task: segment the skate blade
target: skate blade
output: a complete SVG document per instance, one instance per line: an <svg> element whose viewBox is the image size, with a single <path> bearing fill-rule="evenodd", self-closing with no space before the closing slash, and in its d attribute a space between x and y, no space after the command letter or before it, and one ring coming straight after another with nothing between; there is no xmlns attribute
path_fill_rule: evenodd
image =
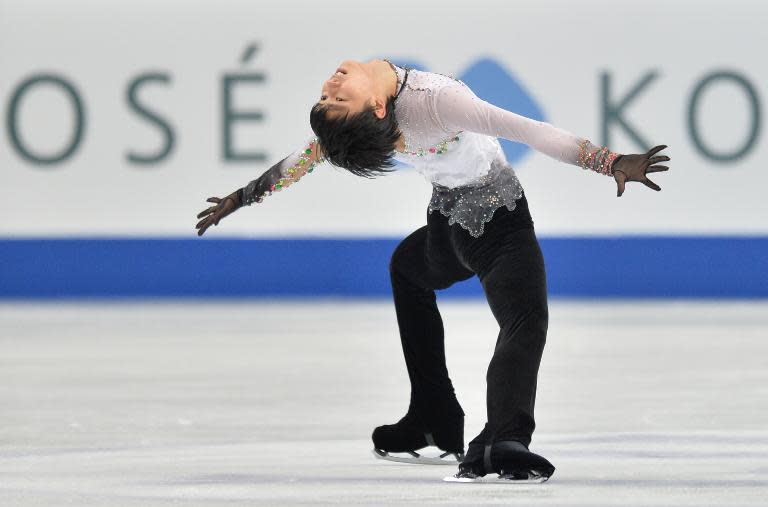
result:
<svg viewBox="0 0 768 507"><path fill-rule="evenodd" d="M509 475L490 476L464 477L459 477L456 475L446 477L442 480L446 482L467 483L482 483L505 484L536 484L546 482L549 478L548 476L544 476L534 473L529 473L527 479L516 479Z"/></svg>
<svg viewBox="0 0 768 507"><path fill-rule="evenodd" d="M397 453L393 454L379 449L373 449L372 451L375 457L379 459L396 462L416 464L441 465L451 465L455 466L459 464L463 458L463 454L445 452L437 456L428 456L422 455L414 451L405 453Z"/></svg>

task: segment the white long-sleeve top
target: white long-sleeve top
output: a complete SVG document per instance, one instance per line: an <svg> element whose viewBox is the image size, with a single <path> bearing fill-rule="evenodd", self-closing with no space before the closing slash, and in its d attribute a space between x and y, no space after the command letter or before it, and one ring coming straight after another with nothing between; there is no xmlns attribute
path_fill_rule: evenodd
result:
<svg viewBox="0 0 768 507"><path fill-rule="evenodd" d="M497 137L524 143L536 150L563 162L610 175L613 162L619 154L594 145L590 141L547 123L522 116L482 100L462 81L442 74L409 69L406 81L406 70L387 60L397 74L399 95L395 105L395 114L405 141L405 152L395 151L393 158L411 165L433 184L433 193L428 208L430 213L437 210L449 218L448 224L459 223L473 238L482 235L485 223L491 220L496 209L505 205L511 212L524 192L501 147Z"/></svg>
<svg viewBox="0 0 768 507"><path fill-rule="evenodd" d="M448 188L470 184L489 172L493 161L509 166L497 138L502 138L523 143L538 151L565 163L585 167L589 153L598 149L587 140L548 123L522 116L494 105L480 98L463 82L455 78L438 73L409 69L407 83L395 102L395 113L405 140L405 153L396 150L393 158L411 165L431 182ZM404 68L391 63L398 76L398 92L405 75Z"/></svg>

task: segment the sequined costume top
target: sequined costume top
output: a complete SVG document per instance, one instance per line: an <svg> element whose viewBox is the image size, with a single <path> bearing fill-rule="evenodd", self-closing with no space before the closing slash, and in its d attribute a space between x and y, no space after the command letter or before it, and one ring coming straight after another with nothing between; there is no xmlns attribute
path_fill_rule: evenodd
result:
<svg viewBox="0 0 768 507"><path fill-rule="evenodd" d="M408 69L408 79L395 104L396 117L405 142L405 153L395 150L394 159L414 166L434 187L429 212L437 210L449 217L449 224L458 223L474 237L479 237L496 208L505 205L512 211L522 194L522 188L498 141L498 137L524 143L536 150L561 161L610 175L610 166L619 154L594 146L591 142L545 122L534 120L496 106L481 99L461 80L438 73ZM391 64L398 76L398 83L403 83L406 68Z"/></svg>
<svg viewBox="0 0 768 507"><path fill-rule="evenodd" d="M429 213L438 210L449 218L449 224L458 223L474 237L479 237L496 209L505 205L511 212L522 195L522 188L498 141L498 137L524 143L536 150L560 161L611 176L611 165L620 155L548 123L528 118L496 106L481 99L461 80L442 74L398 66L385 59L397 75L397 95L394 110L398 125L404 139L404 151L393 150L393 159L411 165L433 185L433 194L428 207ZM271 185L272 190L279 189L305 172L300 165L306 163L312 167L319 161L312 158L313 149L307 149L318 141L312 137L304 146L278 163L285 178Z"/></svg>

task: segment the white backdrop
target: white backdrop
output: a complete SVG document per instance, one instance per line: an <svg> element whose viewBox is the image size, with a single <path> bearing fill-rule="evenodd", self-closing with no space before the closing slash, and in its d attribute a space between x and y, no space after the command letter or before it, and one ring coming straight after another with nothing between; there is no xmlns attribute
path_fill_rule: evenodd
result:
<svg viewBox="0 0 768 507"><path fill-rule="evenodd" d="M767 234L768 228L766 197L768 149L763 122L768 68L763 53L768 7L762 2L578 1L390 1L385 4L337 1L194 1L0 0L0 98L3 134L0 138L0 236L191 236L206 197L228 193L254 179L311 133L307 117L323 82L343 59L417 59L436 72L458 75L478 58L491 58L514 74L541 106L550 123L600 143L602 124L601 74L611 75L610 101L617 103L651 71L657 75L623 110L622 117L652 144L666 144L672 171L651 176L663 189L658 194L636 182L617 200L613 180L532 152L516 164L540 235L647 234ZM431 186L410 168L375 180L361 179L325 164L295 186L225 220L210 236L402 236L424 224ZM237 111L261 110L264 122L242 121L233 126L235 150L264 152L264 162L227 162L222 155L222 89L224 75L264 75L264 82L241 85L231 94ZM13 98L32 77L51 74L73 85L82 104L84 127L77 150L64 162L42 165L26 160L16 144L48 157L69 144L76 125L72 101L62 88L45 84L29 87L14 104ZM692 93L708 74L729 72L744 77L758 101L751 101L745 87L730 79L713 82L700 92L696 122L702 143L715 152L737 152L757 127L756 137L748 153L730 162L714 162L695 147L688 119ZM175 143L165 159L153 164L131 164L128 154L149 156L163 151L166 133L129 103L126 92L137 76L160 73L166 81L148 82L138 90L137 101L171 128ZM625 153L642 151L620 126L612 124L610 148ZM761 125L752 124L757 109Z"/></svg>

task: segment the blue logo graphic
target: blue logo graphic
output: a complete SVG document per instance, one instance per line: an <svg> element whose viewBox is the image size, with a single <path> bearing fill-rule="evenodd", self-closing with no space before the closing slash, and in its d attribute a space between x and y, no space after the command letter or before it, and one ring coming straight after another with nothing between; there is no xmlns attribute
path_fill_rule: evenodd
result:
<svg viewBox="0 0 768 507"><path fill-rule="evenodd" d="M461 72L453 75L467 84L478 97L494 105L523 116L540 121L546 121L544 114L538 104L513 73L491 58L481 58L474 62ZM521 160L530 149L528 145L499 138L500 143L509 162L514 164ZM423 71L430 71L427 67L418 61L414 60L390 58L393 63ZM435 70L434 72L449 73Z"/></svg>

